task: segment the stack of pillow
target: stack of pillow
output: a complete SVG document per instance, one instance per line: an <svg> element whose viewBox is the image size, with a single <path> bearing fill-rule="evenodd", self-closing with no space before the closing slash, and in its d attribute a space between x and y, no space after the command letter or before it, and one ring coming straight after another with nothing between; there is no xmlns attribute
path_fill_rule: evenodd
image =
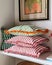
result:
<svg viewBox="0 0 52 65"><path fill-rule="evenodd" d="M46 34L48 31L48 29L43 29L39 27L33 26L29 25L31 26L27 25L19 25L21 26L17 26L12 28L8 30L5 30L6 35L7 34L11 34L16 36L14 37L13 37L7 40L5 40L5 43L12 44L13 44L15 45L9 48L4 50L5 52L9 52L12 53L25 55L35 57L39 57L41 53L42 55L42 53L50 50L49 47L41 45L44 44L47 40L48 42L48 38L46 38L39 35L41 35Z"/></svg>

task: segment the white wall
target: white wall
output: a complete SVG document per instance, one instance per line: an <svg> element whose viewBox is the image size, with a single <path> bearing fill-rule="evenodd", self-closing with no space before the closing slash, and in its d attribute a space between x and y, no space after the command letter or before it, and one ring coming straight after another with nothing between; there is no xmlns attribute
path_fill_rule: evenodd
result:
<svg viewBox="0 0 52 65"><path fill-rule="evenodd" d="M14 25L14 0L0 0L0 30L2 26L4 26L7 27L5 26L10 27ZM1 55L0 56L0 65L14 65L14 60L16 59L13 58ZM0 33L0 44L1 42L1 31Z"/></svg>

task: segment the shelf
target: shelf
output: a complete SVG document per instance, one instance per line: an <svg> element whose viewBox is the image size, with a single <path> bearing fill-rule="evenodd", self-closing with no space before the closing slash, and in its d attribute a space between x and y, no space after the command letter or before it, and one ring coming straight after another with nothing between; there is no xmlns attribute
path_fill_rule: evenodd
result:
<svg viewBox="0 0 52 65"><path fill-rule="evenodd" d="M35 58L27 56L25 56L17 54L9 53L2 51L0 51L0 54L2 54L13 57L25 60L38 63L41 64L52 65L52 62L45 59L50 55L51 54L52 54L51 52L46 53L42 54L39 58Z"/></svg>

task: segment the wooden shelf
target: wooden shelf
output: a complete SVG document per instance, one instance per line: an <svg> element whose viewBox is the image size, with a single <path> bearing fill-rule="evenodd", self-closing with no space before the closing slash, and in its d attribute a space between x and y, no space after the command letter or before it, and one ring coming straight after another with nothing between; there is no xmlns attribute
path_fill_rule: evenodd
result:
<svg viewBox="0 0 52 65"><path fill-rule="evenodd" d="M9 53L2 51L0 51L0 54L2 54L13 57L25 60L38 63L41 64L52 65L52 62L45 59L50 55L51 53L52 55L52 52L45 53L40 56L39 58L35 58L27 56L25 56L17 54Z"/></svg>

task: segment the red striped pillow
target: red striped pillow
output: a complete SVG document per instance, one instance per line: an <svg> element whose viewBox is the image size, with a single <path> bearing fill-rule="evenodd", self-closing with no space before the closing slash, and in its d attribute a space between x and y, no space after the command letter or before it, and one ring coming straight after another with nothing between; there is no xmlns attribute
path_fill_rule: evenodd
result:
<svg viewBox="0 0 52 65"><path fill-rule="evenodd" d="M16 44L18 44L19 41L22 45L25 44L23 45L27 44L31 45L36 46L43 43L49 39L43 37L37 36L32 37L26 36L16 36L12 38L4 41L7 43Z"/></svg>
<svg viewBox="0 0 52 65"><path fill-rule="evenodd" d="M14 45L16 46L13 46L3 51L5 51L6 52L18 54L29 56L35 57L39 57L41 53L42 54L44 52L49 51L49 48L39 45L34 48L22 47L18 46Z"/></svg>

